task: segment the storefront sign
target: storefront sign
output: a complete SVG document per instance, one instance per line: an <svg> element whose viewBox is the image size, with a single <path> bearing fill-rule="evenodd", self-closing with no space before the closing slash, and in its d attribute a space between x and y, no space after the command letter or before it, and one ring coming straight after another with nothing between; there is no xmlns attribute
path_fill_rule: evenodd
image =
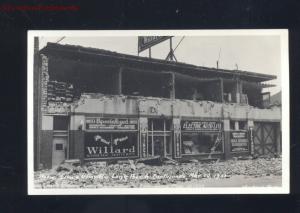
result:
<svg viewBox="0 0 300 213"><path fill-rule="evenodd" d="M138 52L141 52L155 45L168 39L172 37L173 36L139 36L138 39Z"/></svg>
<svg viewBox="0 0 300 213"><path fill-rule="evenodd" d="M222 123L217 121L182 121L181 124L181 130L184 131L221 131L222 129Z"/></svg>
<svg viewBox="0 0 300 213"><path fill-rule="evenodd" d="M233 131L230 133L231 151L232 152L248 151L249 150L249 146L248 133L245 131Z"/></svg>
<svg viewBox="0 0 300 213"><path fill-rule="evenodd" d="M85 159L102 158L123 158L138 157L137 137L137 133L114 133L92 132L86 132L85 135Z"/></svg>
<svg viewBox="0 0 300 213"><path fill-rule="evenodd" d="M107 118L93 117L91 118L86 118L86 130L137 130L138 128L138 121L137 119L119 118Z"/></svg>

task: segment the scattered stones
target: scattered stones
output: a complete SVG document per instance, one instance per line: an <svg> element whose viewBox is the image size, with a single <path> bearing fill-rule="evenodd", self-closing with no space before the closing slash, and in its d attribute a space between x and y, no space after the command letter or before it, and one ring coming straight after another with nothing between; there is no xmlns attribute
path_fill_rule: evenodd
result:
<svg viewBox="0 0 300 213"><path fill-rule="evenodd" d="M89 162L82 166L74 166L69 163L64 163L55 169L38 171L34 173L36 187L45 188L58 188L66 186L75 188L87 186L93 188L110 187L114 186L119 187L138 187L155 185L157 186L162 185L166 186L170 184L178 184L196 179L211 178L229 178L235 175L241 175L249 177L278 176L282 175L282 169L281 158L273 158L263 159L259 158L254 160L249 160L245 159L241 160L236 159L232 160L222 161L197 162L183 163L175 165L173 161L168 161L171 162L160 166L154 165L147 165L148 160L141 162L129 160L124 161L113 164L107 165L102 162ZM155 161L156 159L150 159Z"/></svg>

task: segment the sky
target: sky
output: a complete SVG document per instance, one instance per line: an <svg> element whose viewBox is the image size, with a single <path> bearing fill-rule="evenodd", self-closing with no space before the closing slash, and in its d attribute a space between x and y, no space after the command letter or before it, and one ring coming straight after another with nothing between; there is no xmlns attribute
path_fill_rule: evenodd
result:
<svg viewBox="0 0 300 213"><path fill-rule="evenodd" d="M233 35L231 36L184 36L186 37L178 36L173 37L173 47L174 49L183 37L182 41L175 51L175 55L178 61L181 62L201 66L212 67L216 67L216 62L219 57L219 68L223 69L234 70L237 64L239 70L275 75L277 76L277 79L265 83L276 84L276 87L268 88L264 89L264 93L270 91L272 95L280 91L281 89L281 57L280 36L272 35L268 36L264 35L259 35L243 36ZM80 45L82 46L103 49L133 55L138 55L137 50L138 36L133 36L127 37L123 36L109 37L97 36L99 37L66 37L58 43L63 44ZM151 54L153 58L165 59L169 51L169 41L167 40L151 48ZM57 42L61 37L39 37L40 44L40 49L44 47L49 42ZM140 56L148 57L148 49L140 53Z"/></svg>

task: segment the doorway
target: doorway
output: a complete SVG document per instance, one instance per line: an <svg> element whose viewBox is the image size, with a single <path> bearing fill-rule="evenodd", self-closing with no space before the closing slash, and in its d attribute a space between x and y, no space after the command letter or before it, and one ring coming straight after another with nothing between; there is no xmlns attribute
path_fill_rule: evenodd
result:
<svg viewBox="0 0 300 213"><path fill-rule="evenodd" d="M67 136L54 136L53 139L52 163L52 167L54 167L60 165L66 158L66 152Z"/></svg>

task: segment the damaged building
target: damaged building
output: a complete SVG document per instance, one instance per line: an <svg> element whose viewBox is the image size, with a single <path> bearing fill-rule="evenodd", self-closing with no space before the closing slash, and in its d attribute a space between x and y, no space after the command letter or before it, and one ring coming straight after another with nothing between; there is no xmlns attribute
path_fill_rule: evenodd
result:
<svg viewBox="0 0 300 213"><path fill-rule="evenodd" d="M202 67L183 63L123 54L100 49L88 48L78 46L49 43L43 49L38 52L35 58L35 132L34 152L35 169L50 168L58 165L66 159L78 159L82 162L97 160L102 161L147 158L158 156L172 158L179 161L193 158L198 160L210 158L216 158L226 160L234 157L254 155L259 156L273 156L281 153L281 112L279 108L266 108L270 93L263 93L263 88L274 86L265 82L275 79L276 76L237 70L230 70Z"/></svg>

